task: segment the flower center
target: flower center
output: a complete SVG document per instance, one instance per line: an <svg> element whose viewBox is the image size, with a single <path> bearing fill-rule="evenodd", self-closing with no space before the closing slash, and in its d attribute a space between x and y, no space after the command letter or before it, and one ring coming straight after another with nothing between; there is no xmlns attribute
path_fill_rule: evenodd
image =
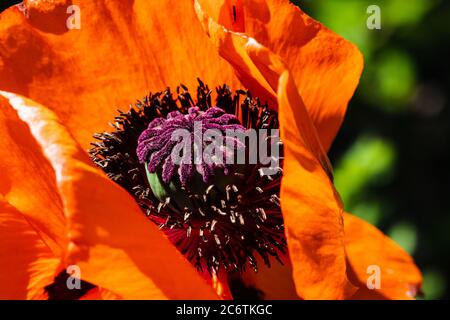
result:
<svg viewBox="0 0 450 320"><path fill-rule="evenodd" d="M235 165L235 150L240 149L246 149L244 143L238 139L236 133L244 133L245 129L234 115L226 114L222 109L215 107L202 111L197 107L190 107L187 114L176 111L170 112L166 118L155 118L144 132L139 136L137 151L139 161L145 165L148 181L154 195L162 202L167 202L173 210L183 211L199 209L188 196L192 194L198 196L209 194L208 189L212 189L223 196L243 181L244 165ZM185 191L189 189L189 194Z"/></svg>
<svg viewBox="0 0 450 320"><path fill-rule="evenodd" d="M200 79L195 101L183 84L178 89L175 98L169 89L148 96L127 112L121 112L112 125L116 131L94 135L98 142L94 142L90 154L93 161L105 171L109 177L130 192L147 216L158 225L181 252L198 268L210 271L222 268L230 272L243 270L247 264L257 270L256 255L261 256L264 262L269 266L271 257L279 260L278 256L285 252L286 244L279 200L279 191L282 169L278 166L275 174L265 175L261 173L262 165L258 163L239 163L235 155L242 150L246 156L257 153L261 143L253 144L238 139L229 133L244 133L251 129L258 131L278 128L277 115L248 92L238 91L233 94L227 85L216 88L216 104L212 105L212 92ZM268 134L257 137L266 144L278 146L278 140Z"/></svg>

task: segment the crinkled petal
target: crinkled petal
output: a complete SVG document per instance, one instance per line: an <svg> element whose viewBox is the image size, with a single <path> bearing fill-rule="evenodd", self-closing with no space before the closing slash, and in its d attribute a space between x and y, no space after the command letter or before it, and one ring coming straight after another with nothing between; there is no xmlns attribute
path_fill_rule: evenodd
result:
<svg viewBox="0 0 450 320"><path fill-rule="evenodd" d="M31 134L26 124L20 120L16 112L9 104L7 100L0 96L0 177L0 295L0 299L46 299L44 287L52 282L67 242L64 217L61 200L59 196L52 167Z"/></svg>
<svg viewBox="0 0 450 320"><path fill-rule="evenodd" d="M328 29L301 11L298 7L286 0L200 0L199 2L209 16L229 30L244 33L283 59L289 69L312 120L317 129L320 139L325 150L329 148L343 120L348 102L353 94L358 83L362 71L363 61L361 53L354 45Z"/></svg>
<svg viewBox="0 0 450 320"><path fill-rule="evenodd" d="M96 0L26 0L30 18L25 17L15 6L0 14L0 90L14 92L33 99L54 111L84 149L89 147L93 133L109 130L108 123L116 114L117 108L124 108L152 91L160 91L169 86L173 88L182 83L190 88L194 95L198 76L212 88L226 83L235 88L240 87L231 67L219 56L203 31L194 11L192 0L122 0L118 1ZM80 29L68 29L66 24L73 26L71 16L76 16L76 8L72 8L71 15L66 12L69 4L78 5L80 10Z"/></svg>
<svg viewBox="0 0 450 320"><path fill-rule="evenodd" d="M7 100L0 96L0 168L1 172L0 187L0 194L4 196L7 201L24 215L27 220L40 235L55 255L61 256L67 244L64 215L61 202L56 185L54 172L50 164L43 154L41 148L34 139L25 123L20 120L15 110L11 108Z"/></svg>
<svg viewBox="0 0 450 320"><path fill-rule="evenodd" d="M0 300L6 299L10 300L15 299L46 299L44 287L51 283L61 260L55 256L42 238L31 225L22 213L10 204L0 194Z"/></svg>
<svg viewBox="0 0 450 320"><path fill-rule="evenodd" d="M130 195L116 184L104 176L102 172L92 166L86 154L75 141L53 112L30 100L14 94L2 92L22 120L28 124L34 136L43 149L55 172L58 189L63 202L66 216L68 220L70 242L65 264L79 266L82 279L115 293L126 299L213 299L217 297L212 288L200 276L195 269L178 251L163 234L142 212Z"/></svg>
<svg viewBox="0 0 450 320"><path fill-rule="evenodd" d="M200 3L196 1L196 9L200 20L221 54L228 61L241 73L241 80L246 87L248 79L249 83L258 82L262 77L265 81L260 85L268 91L276 92L280 124L281 136L284 146L285 157L284 164L284 174L281 187L281 202L290 256L293 267L293 275L298 295L305 299L342 299L353 295L356 289L348 280L344 244L343 208L338 195L330 179L331 171L328 160L302 99L299 95L294 81L289 70L279 57L247 35L232 32L217 23L205 13Z"/></svg>
<svg viewBox="0 0 450 320"><path fill-rule="evenodd" d="M347 258L353 274L360 284L361 289L356 294L353 298L358 299L410 299L415 297L419 293L422 280L421 273L410 256L404 250L375 227L359 218L349 214L344 214L345 240ZM380 278L379 284L374 277L378 276L378 270ZM377 288L378 283L380 287Z"/></svg>

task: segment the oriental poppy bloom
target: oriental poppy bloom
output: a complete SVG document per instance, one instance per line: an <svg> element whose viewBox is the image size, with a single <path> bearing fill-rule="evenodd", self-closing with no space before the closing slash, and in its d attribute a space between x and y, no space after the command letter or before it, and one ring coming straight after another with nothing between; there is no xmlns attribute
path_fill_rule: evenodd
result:
<svg viewBox="0 0 450 320"><path fill-rule="evenodd" d="M25 1L27 16L14 7L0 14L0 147L1 158L0 205L0 298L101 299L197 299L238 298L297 299L402 299L413 298L420 289L421 275L410 256L370 224L346 213L332 182L332 171L326 153L343 119L346 108L359 80L364 60L357 48L303 13L286 0L86 1L40 1ZM176 126L193 135L194 121L217 130L281 129L282 157L275 176L260 175L261 166L174 164L169 155L177 146L169 139ZM77 5L81 14L80 28L67 29L67 6ZM82 281L80 290L68 289L66 267L76 266ZM368 286L369 270L375 265L380 272L379 287ZM115 110L145 96L124 112ZM271 145L279 143L268 134L264 140ZM247 154L257 151L243 144Z"/></svg>

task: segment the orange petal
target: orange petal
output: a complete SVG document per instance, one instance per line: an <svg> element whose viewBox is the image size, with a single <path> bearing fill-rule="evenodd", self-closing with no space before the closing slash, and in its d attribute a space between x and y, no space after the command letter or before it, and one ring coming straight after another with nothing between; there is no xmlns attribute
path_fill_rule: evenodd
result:
<svg viewBox="0 0 450 320"><path fill-rule="evenodd" d="M289 69L312 120L318 131L324 149L328 150L343 120L347 105L359 81L363 66L362 55L356 47L305 14L296 6L286 0L198 0L205 12L214 20L229 30L244 33L283 59Z"/></svg>
<svg viewBox="0 0 450 320"><path fill-rule="evenodd" d="M399 246L373 226L357 217L350 214L344 214L345 238L345 242L347 255L352 271L362 287L353 298L366 299L409 299L414 298L421 288L422 277L412 258ZM380 269L380 288L373 287L373 282L370 276L375 274L375 269L372 270L373 266ZM368 289L367 283L369 281L372 286L372 290Z"/></svg>
<svg viewBox="0 0 450 320"><path fill-rule="evenodd" d="M246 43L248 39L237 36L233 36L208 16L197 0L195 6L198 17L207 33L213 41L217 47L221 56L227 60L234 69L237 76L241 81L245 87L251 90L252 94L262 99L262 101L268 101L273 108L277 109L276 87L265 78L257 68L253 67L253 63L246 50Z"/></svg>
<svg viewBox="0 0 450 320"><path fill-rule="evenodd" d="M65 233L64 218L61 201L57 189L53 170L34 139L25 123L20 120L15 110L11 108L7 100L0 96L0 157L1 161L0 166L1 177L0 182L0 269L0 299L45 298L43 288L52 281L67 241Z"/></svg>
<svg viewBox="0 0 450 320"><path fill-rule="evenodd" d="M43 288L52 282L60 261L59 259L55 257L45 242L27 220L22 213L12 206L0 194L0 300L5 299L41 299L46 297Z"/></svg>
<svg viewBox="0 0 450 320"><path fill-rule="evenodd" d="M347 279L344 244L344 236L342 218L342 205L332 183L318 161L307 148L303 138L304 134L302 130L296 132L296 123L301 123L305 116L305 112L301 112L301 101L298 96L292 79L286 71L280 78L278 97L280 106L279 116L280 120L281 138L284 143L285 160L283 168L284 172L281 188L281 203L290 249L290 253L294 268L294 277L299 295L305 298L317 298L330 299L345 298L355 290Z"/></svg>
<svg viewBox="0 0 450 320"><path fill-rule="evenodd" d="M353 294L356 290L347 278L344 243L343 210L339 198L329 177L331 173L328 161L306 109L288 69L280 58L248 36L231 32L218 24L206 14L198 1L196 1L196 9L200 20L222 55L237 69L243 84L247 86L247 81L259 82L262 77L265 81L260 84L268 91L275 91L278 102L281 136L284 146L285 157L281 190L281 204L285 223L290 255L293 266L293 276L299 297L307 299L330 299L345 298Z"/></svg>
<svg viewBox="0 0 450 320"><path fill-rule="evenodd" d="M213 290L200 276L195 269L177 250L154 224L144 215L131 196L124 190L104 176L102 172L92 167L88 158L53 112L32 101L13 94L3 92L22 120L28 124L34 136L43 149L55 172L58 187L69 223L70 244L65 265L77 264L80 268L82 279L118 294L126 299L213 299L218 297Z"/></svg>
<svg viewBox="0 0 450 320"><path fill-rule="evenodd" d="M32 136L26 124L21 121L14 110L10 107L6 99L0 96L0 125L2 129L0 135L0 167L1 171L0 188L0 194L4 196L7 201L24 215L27 220L39 233L42 238L56 256L60 256L67 243L65 228L65 220L60 199L56 185L54 172L48 161L44 156L41 149Z"/></svg>
<svg viewBox="0 0 450 320"><path fill-rule="evenodd" d="M85 150L89 147L93 133L108 130L108 122L115 117L117 107L125 107L148 93L162 90L167 86L175 87L181 83L195 91L198 76L213 88L226 82L236 89L239 85L231 67L219 55L204 33L196 17L191 0L125 0L117 1L95 0L52 1L48 0L28 1L29 20L15 6L0 14L0 89L29 97L53 110ZM79 6L81 15L81 29L67 30L66 21L70 15L66 13L67 3L72 3Z"/></svg>

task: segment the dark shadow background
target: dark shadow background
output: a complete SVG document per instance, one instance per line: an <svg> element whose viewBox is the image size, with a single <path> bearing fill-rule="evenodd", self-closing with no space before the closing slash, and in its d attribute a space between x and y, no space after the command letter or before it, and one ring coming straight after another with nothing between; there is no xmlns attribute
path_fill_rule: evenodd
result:
<svg viewBox="0 0 450 320"><path fill-rule="evenodd" d="M13 5L18 4L22 2L22 0L1 0L0 5L0 12L1 12L9 7Z"/></svg>
<svg viewBox="0 0 450 320"><path fill-rule="evenodd" d="M424 275L424 285L425 299L450 299L450 171L450 112L449 108L450 76L450 1L442 0L319 0L297 0L297 4L307 13L358 46L364 54L366 66L359 87L351 103L342 128L330 152L330 157L335 168L336 185L343 198L347 210L375 224L413 255ZM368 5L378 5L381 10L381 30L369 30L366 25Z"/></svg>

